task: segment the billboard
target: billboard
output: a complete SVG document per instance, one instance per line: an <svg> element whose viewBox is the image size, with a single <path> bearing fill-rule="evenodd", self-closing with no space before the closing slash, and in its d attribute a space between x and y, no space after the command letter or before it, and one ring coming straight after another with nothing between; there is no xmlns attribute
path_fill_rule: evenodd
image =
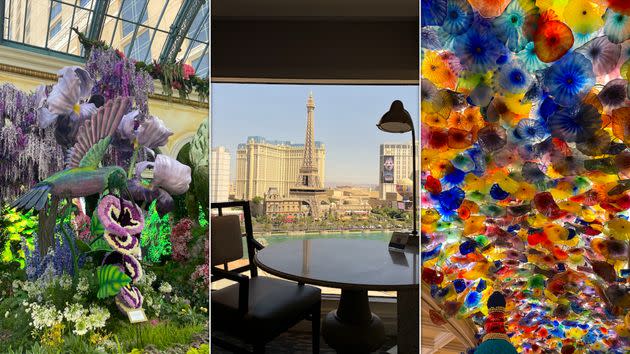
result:
<svg viewBox="0 0 630 354"><path fill-rule="evenodd" d="M394 183L394 156L383 156L382 180L383 183Z"/></svg>

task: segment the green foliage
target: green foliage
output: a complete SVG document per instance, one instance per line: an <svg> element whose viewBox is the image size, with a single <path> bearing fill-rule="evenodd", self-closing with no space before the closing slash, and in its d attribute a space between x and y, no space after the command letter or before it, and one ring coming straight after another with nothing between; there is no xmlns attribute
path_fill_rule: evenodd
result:
<svg viewBox="0 0 630 354"><path fill-rule="evenodd" d="M208 344L203 344L196 348L192 347L185 353L188 354L208 354L210 353L210 349Z"/></svg>
<svg viewBox="0 0 630 354"><path fill-rule="evenodd" d="M111 140L111 136L109 136L100 140L88 150L86 154L79 163L79 167L90 167L97 168L101 162L108 148L109 144Z"/></svg>
<svg viewBox="0 0 630 354"><path fill-rule="evenodd" d="M114 296L118 294L121 288L127 285L131 282L131 278L119 269L119 267L112 265L105 265L97 268L97 275L99 282L99 288L97 296L100 300L110 296Z"/></svg>
<svg viewBox="0 0 630 354"><path fill-rule="evenodd" d="M264 200L265 199L259 196L255 196L252 200L251 199L252 203L257 204L262 204Z"/></svg>
<svg viewBox="0 0 630 354"><path fill-rule="evenodd" d="M37 231L38 223L38 218L30 212L23 214L5 206L0 212L0 260L3 264L15 261L20 263L20 267L23 268L25 264L25 254L22 248L22 238L26 239L26 244L29 249L33 250L33 233Z"/></svg>
<svg viewBox="0 0 630 354"><path fill-rule="evenodd" d="M171 229L170 218L168 214L160 217L156 209L156 201L153 201L148 210L148 212L145 218L145 226L141 234L141 246L143 247L145 259L154 263L158 263L165 256L169 255L171 252L171 244L170 239Z"/></svg>
<svg viewBox="0 0 630 354"><path fill-rule="evenodd" d="M143 348L149 345L158 349L163 350L176 344L185 344L190 343L194 335L198 334L204 331L204 324L199 324L185 325L168 322L161 322L155 325L149 323L131 324L121 321L115 325L120 328L116 330L119 342L129 351L134 348Z"/></svg>

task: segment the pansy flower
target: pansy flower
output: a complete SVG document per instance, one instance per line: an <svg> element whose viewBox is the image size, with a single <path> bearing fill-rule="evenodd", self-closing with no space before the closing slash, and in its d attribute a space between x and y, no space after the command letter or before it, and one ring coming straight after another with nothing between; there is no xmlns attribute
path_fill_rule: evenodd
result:
<svg viewBox="0 0 630 354"><path fill-rule="evenodd" d="M115 236L124 236L140 234L144 226L144 218L141 208L134 203L117 197L112 195L107 195L101 199L97 208L97 214L106 231ZM121 200L123 206L121 209ZM127 244L129 241L125 241Z"/></svg>
<svg viewBox="0 0 630 354"><path fill-rule="evenodd" d="M119 294L115 297L115 302L117 306L123 313L127 313L131 310L141 308L143 301L143 297L139 290L135 287L128 285L122 288L121 287Z"/></svg>
<svg viewBox="0 0 630 354"><path fill-rule="evenodd" d="M120 236L112 233L108 231L105 231L103 237L106 242L115 250L123 254L136 256L140 256L141 252L139 238L139 234L135 235L130 235Z"/></svg>
<svg viewBox="0 0 630 354"><path fill-rule="evenodd" d="M121 271L124 271L132 280L135 283L143 277L143 271L140 263L138 259L134 256L122 253L116 251L108 253L104 258L102 263L103 265L107 264L118 265L122 267Z"/></svg>

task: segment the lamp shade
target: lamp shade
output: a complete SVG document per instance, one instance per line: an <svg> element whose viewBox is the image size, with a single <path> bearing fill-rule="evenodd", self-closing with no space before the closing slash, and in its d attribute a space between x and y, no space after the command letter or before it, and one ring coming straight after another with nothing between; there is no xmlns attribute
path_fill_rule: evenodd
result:
<svg viewBox="0 0 630 354"><path fill-rule="evenodd" d="M384 114L377 125L380 130L391 133L405 133L413 130L413 122L409 112L404 109L403 103L399 100L392 101L389 111Z"/></svg>

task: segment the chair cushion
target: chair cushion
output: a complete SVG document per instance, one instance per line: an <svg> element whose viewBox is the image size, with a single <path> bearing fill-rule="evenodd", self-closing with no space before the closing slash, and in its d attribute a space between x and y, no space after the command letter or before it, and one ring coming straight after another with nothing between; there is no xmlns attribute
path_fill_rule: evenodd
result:
<svg viewBox="0 0 630 354"><path fill-rule="evenodd" d="M241 234L240 220L238 215L228 215L224 216L216 216L211 218L211 245L210 249L211 255L211 265L213 266L241 259L243 255L242 232Z"/></svg>
<svg viewBox="0 0 630 354"><path fill-rule="evenodd" d="M249 299L248 312L240 319L237 313L239 284L234 284L211 293L211 306L212 324L218 328L231 329L239 332L240 336L247 340L272 339L300 321L321 299L321 289L284 280L260 276L251 278L249 282Z"/></svg>

